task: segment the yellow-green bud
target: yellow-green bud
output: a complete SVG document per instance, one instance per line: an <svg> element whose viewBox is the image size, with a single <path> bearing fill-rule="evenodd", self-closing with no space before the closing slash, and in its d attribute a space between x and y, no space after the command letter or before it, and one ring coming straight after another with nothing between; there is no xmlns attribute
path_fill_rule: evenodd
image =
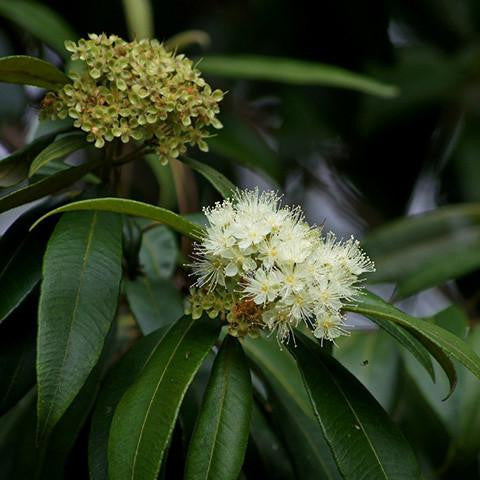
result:
<svg viewBox="0 0 480 480"><path fill-rule="evenodd" d="M69 73L72 83L48 93L43 102L42 116L53 119L70 117L75 120L74 125L88 133L87 139L100 148L115 138L120 138L123 143L133 139L139 141L149 141L164 163L183 154L189 145L196 145L203 151L209 149L205 141L209 134L208 127L221 128L222 124L216 117L219 111L218 103L222 100L224 93L219 90L213 91L190 60L183 55L177 55L166 50L162 44L155 40L143 40L127 42L117 36L89 34L89 39L82 39L77 42L67 41L64 46L71 54L72 60L81 60L86 66L82 73L73 72Z"/></svg>

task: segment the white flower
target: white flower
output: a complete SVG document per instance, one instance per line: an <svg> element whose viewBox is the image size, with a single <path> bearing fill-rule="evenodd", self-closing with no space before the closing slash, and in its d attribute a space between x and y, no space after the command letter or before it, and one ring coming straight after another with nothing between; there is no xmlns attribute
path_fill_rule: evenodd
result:
<svg viewBox="0 0 480 480"><path fill-rule="evenodd" d="M257 245L264 240L266 236L270 231L270 227L264 222L260 221L254 222L254 221L246 219L238 222L232 226L232 234L238 240L238 245L241 249L245 249L253 245Z"/></svg>
<svg viewBox="0 0 480 480"><path fill-rule="evenodd" d="M224 272L226 276L230 277L234 277L239 274L248 272L255 269L257 265L254 259L249 256L250 252L242 251L238 246L234 245L229 249L223 252L222 257L228 260L226 267Z"/></svg>
<svg viewBox="0 0 480 480"><path fill-rule="evenodd" d="M215 256L224 256L225 252L227 252L235 245L236 241L233 236L230 228L224 228L212 227L209 231L207 235L204 240L203 247L206 253Z"/></svg>
<svg viewBox="0 0 480 480"><path fill-rule="evenodd" d="M280 277L276 271L272 270L268 271L268 272L262 269L258 269L256 272L254 277L248 277L244 291L247 296L251 298L258 305L259 305L274 301L279 292L280 281Z"/></svg>
<svg viewBox="0 0 480 480"><path fill-rule="evenodd" d="M234 209L230 201L226 200L222 203L218 203L212 208L208 208L204 209L205 216L206 216L210 224L210 225L218 227L223 228L227 226L233 221L235 213Z"/></svg>
<svg viewBox="0 0 480 480"><path fill-rule="evenodd" d="M207 256L196 260L192 265L193 269L193 274L198 277L194 285L201 287L208 285L212 290L219 284L225 288L225 281L224 270L225 266L221 259L213 258Z"/></svg>
<svg viewBox="0 0 480 480"><path fill-rule="evenodd" d="M289 261L287 264L279 268L281 279L281 294L286 297L293 293L298 293L304 289L309 279L308 271L304 268L302 264L293 264Z"/></svg>
<svg viewBox="0 0 480 480"><path fill-rule="evenodd" d="M196 306L195 313L201 308L228 321L231 335L257 334L259 328L275 332L279 341L288 341L295 328L303 321L316 337L333 341L338 336L347 334L342 314L343 305L354 300L361 288L359 277L364 273L373 271L373 264L360 248L358 241L351 238L346 241L337 241L333 233L323 236L320 228L308 226L299 208L281 207L279 196L273 192L261 193L256 190L238 192L233 199L218 203L212 208L204 210L209 223L203 241L195 247L195 259L193 267L197 287L208 287L207 291L221 299L228 298L228 302L199 302L192 298L191 304Z"/></svg>
<svg viewBox="0 0 480 480"><path fill-rule="evenodd" d="M278 241L274 238L270 238L270 239L262 242L258 247L259 259L267 269L271 269L275 264L278 264L279 258L279 251L281 247Z"/></svg>
<svg viewBox="0 0 480 480"><path fill-rule="evenodd" d="M319 311L317 316L313 333L315 337L321 339L322 343L324 339L333 341L338 337L344 335L348 335L349 331L345 329L345 325L343 317L339 313L326 311L325 312Z"/></svg>

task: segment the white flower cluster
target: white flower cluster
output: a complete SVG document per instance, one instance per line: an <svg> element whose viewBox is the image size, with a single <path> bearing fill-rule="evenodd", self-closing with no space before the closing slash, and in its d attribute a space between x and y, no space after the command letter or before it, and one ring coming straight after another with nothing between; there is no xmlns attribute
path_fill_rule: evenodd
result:
<svg viewBox="0 0 480 480"><path fill-rule="evenodd" d="M237 335L254 334L263 328L276 333L280 342L288 340L294 328L304 322L317 338L331 340L348 333L342 311L343 303L353 301L361 288L359 280L360 275L374 270L372 262L359 247L359 242L351 238L346 241L337 241L332 232L323 237L321 229L307 225L300 209L281 206L279 197L273 192L260 193L256 190L238 192L233 200L226 200L204 211L209 222L204 240L195 247L194 274L197 278L189 299L187 312L199 317L204 310L213 317L220 314L229 324L230 334Z"/></svg>

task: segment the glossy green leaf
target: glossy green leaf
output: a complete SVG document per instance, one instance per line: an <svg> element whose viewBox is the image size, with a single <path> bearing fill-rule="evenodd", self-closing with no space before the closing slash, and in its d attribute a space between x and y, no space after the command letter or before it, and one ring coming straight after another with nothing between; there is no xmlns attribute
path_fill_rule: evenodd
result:
<svg viewBox="0 0 480 480"><path fill-rule="evenodd" d="M288 480L293 478L293 471L290 457L285 447L273 426L261 408L255 401L253 405L249 444L247 449L246 460L247 465L243 467L247 472L247 478L250 476L254 477L259 475L258 469L259 462L263 468L262 472L263 478L269 478L281 480ZM254 470L250 475L248 459L251 455L250 450L255 449L255 455L253 465ZM268 410L272 409L270 403L268 407ZM258 457L259 461L255 461Z"/></svg>
<svg viewBox="0 0 480 480"><path fill-rule="evenodd" d="M95 480L108 480L108 439L112 420L114 415L115 409L124 393L134 382L157 349L167 329L160 329L143 338L121 359L109 373L103 385L98 398L92 420L89 438L89 461L90 479Z"/></svg>
<svg viewBox="0 0 480 480"><path fill-rule="evenodd" d="M53 48L63 57L68 58L69 54L64 50L64 40L76 40L76 35L66 23L56 12L40 2L19 0L2 0L0 3L0 15L15 23L25 31L30 33Z"/></svg>
<svg viewBox="0 0 480 480"><path fill-rule="evenodd" d="M185 474L185 480L203 480L212 479L237 480L242 466L248 439L252 407L252 389L248 362L237 339L227 335L215 360L198 419L193 432L186 459Z"/></svg>
<svg viewBox="0 0 480 480"><path fill-rule="evenodd" d="M178 252L178 246L173 232L168 228L162 225L156 225L143 233L139 256L140 264L143 272L150 278L154 280L170 278L175 270Z"/></svg>
<svg viewBox="0 0 480 480"><path fill-rule="evenodd" d="M58 213L70 211L83 211L87 210L115 212L149 219L167 225L176 231L194 239L200 239L204 230L182 216L168 210L137 201L117 198L100 198L102 199L85 200L71 203L57 209L53 210L38 220L34 226L48 217Z"/></svg>
<svg viewBox="0 0 480 480"><path fill-rule="evenodd" d="M464 369L459 372L459 395L458 416L455 420L457 425L455 442L460 455L460 460L463 457L472 458L476 457L480 448L480 412L478 406L480 403L480 383L477 378ZM480 329L479 325L475 325L468 336L467 341L476 352L480 356Z"/></svg>
<svg viewBox="0 0 480 480"><path fill-rule="evenodd" d="M318 85L351 89L366 93L383 97L394 97L399 93L396 87L382 83L363 75L330 65L285 58L249 55L239 55L235 56L205 56L199 66L203 73L219 76L232 78L273 81L298 85Z"/></svg>
<svg viewBox="0 0 480 480"><path fill-rule="evenodd" d="M180 406L187 389L199 367L211 349L218 335L219 324L205 316L197 320L185 316L173 325L165 335L159 347L143 370L136 382L126 391L116 409L112 423L109 441L109 476L111 480L126 479L153 480L157 478L163 458L175 424Z"/></svg>
<svg viewBox="0 0 480 480"><path fill-rule="evenodd" d="M130 38L134 39L153 38L154 34L154 20L151 2L151 0L123 0L123 5L125 13L125 17L127 22Z"/></svg>
<svg viewBox="0 0 480 480"><path fill-rule="evenodd" d="M11 252L7 263L4 268L0 273L0 324L20 305L40 281L42 265L42 259L51 229L51 225L46 225L46 228L42 228L37 232L30 232L17 244L17 248Z"/></svg>
<svg viewBox="0 0 480 480"><path fill-rule="evenodd" d="M342 478L329 447L317 422L314 418L313 410L309 416L303 411L299 407L286 392L277 386L272 386L273 394L269 397L271 413L275 427L282 437L293 462L296 478L319 478L329 480L338 480Z"/></svg>
<svg viewBox="0 0 480 480"><path fill-rule="evenodd" d="M64 129L43 135L24 147L1 159L0 160L0 187L8 187L16 184L27 177L29 167L34 158L46 147L52 142L57 135L64 132Z"/></svg>
<svg viewBox="0 0 480 480"><path fill-rule="evenodd" d="M168 281L162 279L154 280L148 277L138 277L138 279L125 281L125 291L128 303L138 323L143 334L147 334L159 328L170 324L177 320L182 316L184 311L182 298L178 290Z"/></svg>
<svg viewBox="0 0 480 480"><path fill-rule="evenodd" d="M420 477L420 471L413 452L400 431L374 398L357 379L353 376L332 357L324 353L317 343L298 333L297 338L297 348L293 347L289 349L296 359L301 372L318 422L331 449L343 478L348 479L414 479Z"/></svg>
<svg viewBox="0 0 480 480"><path fill-rule="evenodd" d="M19 55L0 58L0 82L11 83L35 86L48 89L53 90L69 82L69 78L62 72L49 62L34 57ZM2 0L0 3L0 12L4 1Z"/></svg>
<svg viewBox="0 0 480 480"><path fill-rule="evenodd" d="M390 411L397 400L397 387L400 362L400 350L396 348L395 341L385 332L380 329L363 332L354 332L350 335L338 338L333 350L334 357L358 379L378 401L386 411ZM430 359L428 352L424 349L425 356ZM419 347L423 348L420 343Z"/></svg>
<svg viewBox="0 0 480 480"><path fill-rule="evenodd" d="M30 166L28 175L31 176L43 167L56 160L64 158L76 151L86 147L88 144L84 136L77 133L72 133L61 137L50 144L37 155Z"/></svg>
<svg viewBox="0 0 480 480"><path fill-rule="evenodd" d="M38 237L34 235L30 235L22 243L0 275L0 323L4 321L20 304L34 288L40 280L41 276L42 257L47 241L39 242Z"/></svg>
<svg viewBox="0 0 480 480"><path fill-rule="evenodd" d="M29 307L19 309L0 329L0 416L13 406L32 388L35 383L35 342L36 334L35 323L35 312Z"/></svg>
<svg viewBox="0 0 480 480"><path fill-rule="evenodd" d="M13 478L32 478L35 469L35 465L31 448L29 455L22 458L22 447L25 442L25 437L35 431L32 427L35 421L35 389L31 389L19 402L4 415L0 417L0 463L2 467L0 470L0 480L9 480ZM19 473L19 463L22 467ZM34 442L35 441L31 442L33 448Z"/></svg>
<svg viewBox="0 0 480 480"><path fill-rule="evenodd" d="M277 385L288 394L304 413L313 418L313 415L309 400L299 371L295 362L285 349L280 349L277 341L273 336L268 338L262 336L256 339L245 338L243 344L246 352L249 357L261 370L265 378Z"/></svg>
<svg viewBox="0 0 480 480"><path fill-rule="evenodd" d="M72 167L60 160L56 160L49 163L36 172L30 179L30 183L34 183L63 171L66 171ZM82 181L91 185L100 185L102 182L99 177L92 173L88 173L83 177Z"/></svg>
<svg viewBox="0 0 480 480"><path fill-rule="evenodd" d="M112 330L107 338L99 361L88 376L84 384L77 395L51 433L45 446L45 453L41 455L38 462L42 469L38 471L38 478L47 478L51 480L63 480L68 474L66 467L70 455L77 439L88 418L95 403L100 384L102 373L109 359L112 337Z"/></svg>
<svg viewBox="0 0 480 480"><path fill-rule="evenodd" d="M61 417L76 396L99 358L107 334L116 311L121 275L121 217L112 214L96 212L79 212L65 215L60 219L48 244L43 266L43 276L39 306L39 324L37 362L38 390L38 429L40 438L46 436Z"/></svg>
<svg viewBox="0 0 480 480"><path fill-rule="evenodd" d="M102 163L103 159L98 159L83 164L79 166L68 169L17 190L0 198L0 213L51 194L53 194L79 180Z"/></svg>
<svg viewBox="0 0 480 480"><path fill-rule="evenodd" d="M296 363L286 349L280 349L278 343L274 337L260 337L256 339L244 339L244 345L247 353L256 368L260 370L262 377L273 393L273 409L272 414L279 431L283 432L284 441L293 459L298 476L307 478L314 472L321 478L337 479L339 475L335 462L320 429L315 420L313 411L300 373ZM291 416L284 418L287 414ZM301 451L298 445L302 446Z"/></svg>
<svg viewBox="0 0 480 480"><path fill-rule="evenodd" d="M199 173L211 183L214 188L218 191L223 198L228 198L232 196L236 189L235 185L229 180L224 175L208 165L191 158L186 157L182 157L181 160L191 168Z"/></svg>
<svg viewBox="0 0 480 480"><path fill-rule="evenodd" d="M10 261L15 252L26 238L32 224L37 218L49 210L59 205L58 202L48 200L26 208L24 212L18 216L16 220L10 225L0 238L0 251L3 253L0 256L0 273Z"/></svg>
<svg viewBox="0 0 480 480"><path fill-rule="evenodd" d="M447 376L449 383L448 393L442 397L444 400L451 396L456 386L457 380L457 375L453 364L445 352L434 343L424 336L414 332L409 332L403 324L398 325L380 316L369 315L369 318L395 338L411 352L427 371L433 381L437 378L430 358L425 358L426 351L435 358ZM397 315L407 315L397 309ZM411 333L418 342L412 342ZM367 293L367 296L372 294Z"/></svg>
<svg viewBox="0 0 480 480"><path fill-rule="evenodd" d="M459 419L462 415L463 409L461 405L466 393L464 382L467 377L473 386L474 383L480 383L473 375L456 362L455 366L458 373L458 385L452 396L446 401L442 401L442 395L448 386L446 378L442 375L439 366L436 367L437 373L439 373L437 382L433 385L412 358L405 358L406 373L408 374L409 381L416 385L418 390L418 394L422 396L425 402L452 437L456 436L460 426ZM466 339L466 333L467 319L464 313L456 306L451 306L431 317L425 319L426 322L431 322L446 329L455 335L462 339Z"/></svg>
<svg viewBox="0 0 480 480"><path fill-rule="evenodd" d="M435 381L435 373L431 357L429 352L420 341L407 330L396 324L385 320L381 318L370 317L370 319L394 338L413 355L418 362L422 365L430 376L432 381Z"/></svg>
<svg viewBox="0 0 480 480"><path fill-rule="evenodd" d="M397 286L396 296L400 298L409 296L422 290L441 284L450 279L458 277L477 269L480 265L480 206L476 204L465 204L439 208L433 211L395 221L379 228L368 235L364 242L364 247L376 263L376 272L368 277L370 282L395 282Z"/></svg>
<svg viewBox="0 0 480 480"><path fill-rule="evenodd" d="M460 362L480 379L480 358L471 348L468 344L450 332L432 323L412 317L402 312L393 306L387 303L377 296L369 292L365 292L358 300L358 304L346 306L346 310L362 314L369 318L378 318L394 322L406 328L420 340L431 352L435 357L435 350L430 350L429 345L439 350L445 355ZM452 377L452 372L448 371L448 365L441 365L447 369L446 374Z"/></svg>
<svg viewBox="0 0 480 480"><path fill-rule="evenodd" d="M36 435L36 398L34 389L19 403L22 404L29 399L28 408L20 421L15 425L16 435L9 440L13 443L11 465L4 478L4 462L0 474L0 478L38 479L61 480L70 476L68 465L68 459L89 414L95 400L102 370L105 366L105 361L108 357L110 344L108 341L99 363L90 374L86 382L73 402L53 430L46 442L38 443Z"/></svg>

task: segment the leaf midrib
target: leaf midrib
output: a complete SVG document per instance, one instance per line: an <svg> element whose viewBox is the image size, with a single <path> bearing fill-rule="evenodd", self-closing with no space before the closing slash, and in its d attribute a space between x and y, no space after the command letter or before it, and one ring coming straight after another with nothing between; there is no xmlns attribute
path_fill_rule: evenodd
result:
<svg viewBox="0 0 480 480"><path fill-rule="evenodd" d="M228 389L228 375L231 369L232 352L229 350L227 353L227 357L225 361L225 366L223 374L223 383L224 387L222 393L218 418L216 425L214 436L213 440L211 444L212 446L209 457L206 472L206 474L204 478L208 480L212 461L215 449L217 439L219 431L219 426L223 417L223 408L225 401Z"/></svg>
<svg viewBox="0 0 480 480"><path fill-rule="evenodd" d="M135 476L135 467L139 451L139 447L142 440L143 434L147 420L150 414L151 407L165 375L175 355L183 341L186 336L195 322L191 319L190 323L182 334L170 356L169 357L161 376L158 382L152 395L145 413L144 419L142 423L134 453L134 457L132 462L131 473L130 479L133 480Z"/></svg>
<svg viewBox="0 0 480 480"><path fill-rule="evenodd" d="M270 366L270 362L260 355L258 355L253 349L248 349L248 354L253 356L255 358L256 362L261 364L275 379L285 390L292 398L302 411L307 414L310 419L312 417L309 414L308 410L305 410L303 403L295 394L296 393L294 389L290 387L289 383L285 381L283 377L278 375L276 369Z"/></svg>
<svg viewBox="0 0 480 480"><path fill-rule="evenodd" d="M327 374L330 378L332 382L339 392L344 399L347 405L350 410L367 441L373 453L383 475L386 480L388 480L388 477L384 469L376 450L371 442L369 437L364 428L363 424L360 420L340 385L338 383L335 378L327 367L322 363L323 369ZM312 406L317 420L323 431L324 428L321 421L321 417L317 409L315 401L311 392L310 386L307 381L305 381L308 393L311 400ZM338 465L343 477L346 478L342 468ZM301 369L302 373L302 376L304 376L303 369ZM330 445L332 443L328 442Z"/></svg>
<svg viewBox="0 0 480 480"><path fill-rule="evenodd" d="M64 355L58 377L60 379L64 378L65 361L70 350L73 326L76 320L81 289L82 289L86 270L86 266L90 252L95 228L98 216L98 212L94 212L92 218L87 237L87 241L83 258L78 287L75 299L74 307L72 312L67 341ZM53 409L53 406L60 390L60 386L62 382L58 381L52 400L50 402L42 433L44 433L48 427L48 423Z"/></svg>
<svg viewBox="0 0 480 480"><path fill-rule="evenodd" d="M346 310L362 314L361 315L378 317L398 323L399 323L407 328L418 332L434 343L443 351L445 350L437 344L438 340L437 334L426 331L426 329L416 330L414 323L413 321L412 324L405 320L388 312L381 312L367 308L355 306L348 306L344 309ZM455 352L457 360L460 361L480 379L480 368L473 363L473 371L472 368L472 360L467 356L455 345L446 338L445 342L448 342L448 346L453 348L451 349ZM455 357L455 355L451 355L451 352L444 352L448 355Z"/></svg>

